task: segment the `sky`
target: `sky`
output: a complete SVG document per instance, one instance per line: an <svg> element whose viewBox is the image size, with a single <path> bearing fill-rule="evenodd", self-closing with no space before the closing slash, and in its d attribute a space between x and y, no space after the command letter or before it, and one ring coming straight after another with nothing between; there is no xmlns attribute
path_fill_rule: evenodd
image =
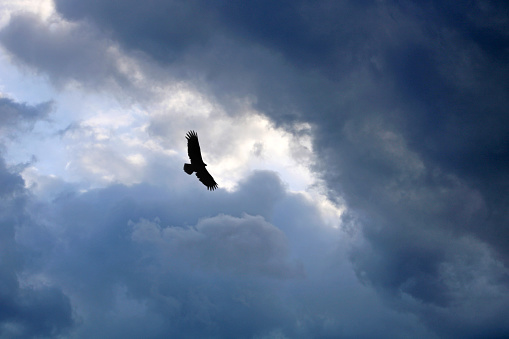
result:
<svg viewBox="0 0 509 339"><path fill-rule="evenodd" d="M496 1L225 1L3 0L0 7L0 338L509 338L509 124L509 5ZM186 132L197 131L204 160L220 188L212 192L182 169L187 160Z"/></svg>

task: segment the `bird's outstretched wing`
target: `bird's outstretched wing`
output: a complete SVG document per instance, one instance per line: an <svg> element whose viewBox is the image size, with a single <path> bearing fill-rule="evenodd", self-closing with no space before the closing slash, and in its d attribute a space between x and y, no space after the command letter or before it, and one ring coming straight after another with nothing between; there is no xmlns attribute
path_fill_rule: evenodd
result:
<svg viewBox="0 0 509 339"><path fill-rule="evenodd" d="M210 174L206 169L204 166L203 168L196 172L196 175L202 183L206 186L208 190L215 190L218 186L218 185Z"/></svg>
<svg viewBox="0 0 509 339"><path fill-rule="evenodd" d="M193 165L198 165L203 164L200 147L199 144L198 137L195 131L189 131L186 135L188 150L188 155Z"/></svg>

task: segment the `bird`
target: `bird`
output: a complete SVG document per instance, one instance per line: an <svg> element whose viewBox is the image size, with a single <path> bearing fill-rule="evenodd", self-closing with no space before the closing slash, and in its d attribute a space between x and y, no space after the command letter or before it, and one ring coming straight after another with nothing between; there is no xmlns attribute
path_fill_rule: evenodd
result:
<svg viewBox="0 0 509 339"><path fill-rule="evenodd" d="M186 135L188 150L188 155L190 159L191 163L185 163L183 169L189 175L196 171L196 175L201 182L206 186L208 190L215 190L218 186L218 185L210 174L205 167L207 166L202 159L200 147L197 134L194 130L190 130Z"/></svg>

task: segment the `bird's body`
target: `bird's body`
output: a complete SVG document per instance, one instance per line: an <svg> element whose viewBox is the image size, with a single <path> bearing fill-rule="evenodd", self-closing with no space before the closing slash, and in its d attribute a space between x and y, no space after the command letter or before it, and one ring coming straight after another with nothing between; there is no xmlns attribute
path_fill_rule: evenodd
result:
<svg viewBox="0 0 509 339"><path fill-rule="evenodd" d="M196 172L196 175L202 183L206 186L208 190L215 190L218 186L212 177L206 169L207 164L204 163L201 156L201 152L199 144L198 137L195 131L189 131L186 135L187 142L188 146L188 155L191 161L191 164L184 164L184 171L190 175L194 172Z"/></svg>

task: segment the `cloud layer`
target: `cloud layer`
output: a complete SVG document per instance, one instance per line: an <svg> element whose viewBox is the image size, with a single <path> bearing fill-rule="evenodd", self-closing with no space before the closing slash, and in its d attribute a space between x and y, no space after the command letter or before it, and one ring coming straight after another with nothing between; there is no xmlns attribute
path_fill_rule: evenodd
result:
<svg viewBox="0 0 509 339"><path fill-rule="evenodd" d="M75 184L45 175L33 176L40 187L27 188L19 172L27 178L36 171L2 164L0 177L6 209L2 256L9 258L2 271L10 285L0 290L10 308L0 317L2 336L35 334L55 336L66 331L76 337L108 336L191 337L381 337L502 337L509 333L502 315L508 313L509 263L508 167L509 41L507 5L482 0L463 4L450 1L433 1L429 3L304 1L260 2L152 1L149 5L134 1L56 1L54 17L43 19L34 14L15 13L0 33L0 42L15 65L46 76L62 91L71 88L112 96L123 105L122 115L106 110L74 123L60 135L72 150L68 167L93 184ZM224 179L235 181L212 197L181 178L181 137L188 124L199 125L208 144L206 156L214 160ZM0 129L9 138L27 134L39 119L47 119L54 102L32 105L1 97ZM291 193L284 176L293 174L287 167L297 158L304 170L298 170L323 184L330 200L341 207L340 229L329 229L319 203L309 198L311 193ZM284 159L274 171L248 171L263 157ZM290 137L277 139L283 129ZM28 312L46 307L52 311Z"/></svg>
<svg viewBox="0 0 509 339"><path fill-rule="evenodd" d="M30 193L25 189L24 181L15 168L8 168L3 158L0 157L0 277L2 282L0 286L0 304L2 305L0 313L0 336L6 337L56 336L66 332L74 323L71 304L69 299L58 286L51 284L34 284L18 278L25 272L26 260L32 256L20 246L16 238L20 228L31 228L36 227L37 219L33 219L27 211L30 201ZM39 119L44 118L48 112L48 102L35 106L18 103L6 98L0 98L0 105L0 131L8 131L25 130Z"/></svg>

